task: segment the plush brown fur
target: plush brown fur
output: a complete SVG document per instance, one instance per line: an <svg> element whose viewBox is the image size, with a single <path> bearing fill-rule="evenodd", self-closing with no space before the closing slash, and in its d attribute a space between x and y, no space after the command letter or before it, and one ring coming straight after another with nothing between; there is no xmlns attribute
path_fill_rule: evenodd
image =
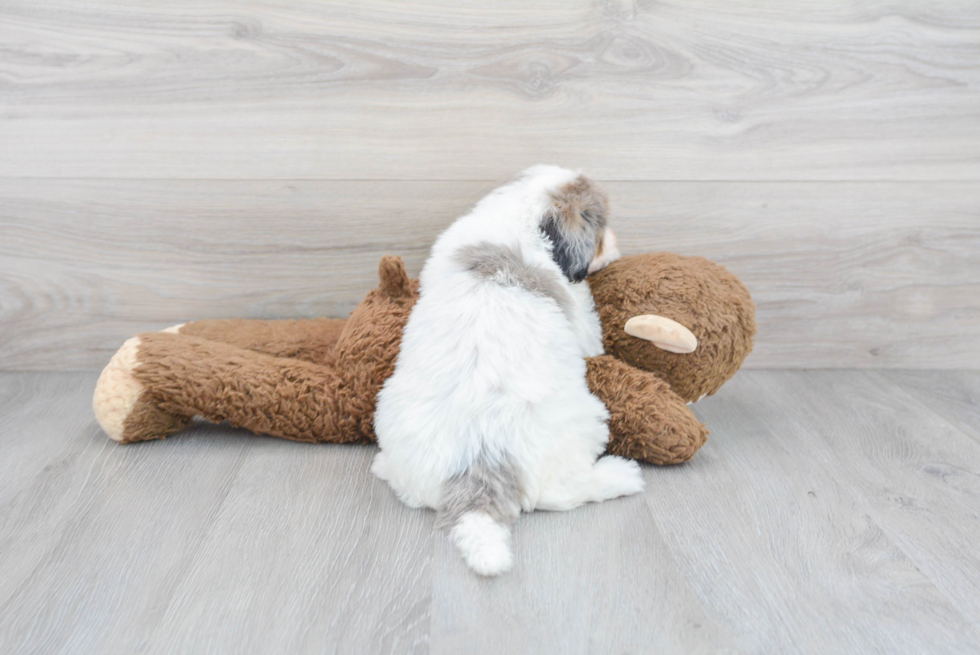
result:
<svg viewBox="0 0 980 655"><path fill-rule="evenodd" d="M347 318L297 321L202 321L183 325L177 333L141 333L136 366L131 372L143 390L124 423L123 443L165 437L186 428L193 416L230 423L260 433L301 441L347 443L374 441L373 418L377 393L394 368L403 329L418 295L418 282L408 277L399 258L385 256L378 269L381 282ZM587 360L588 385L610 410L611 453L658 464L673 464L689 460L705 441L708 432L684 402L714 391L735 372L750 349L755 328L752 301L742 285L722 267L702 259L659 254L623 258L589 279L602 320L607 354ZM700 340L697 352L686 355L667 353L622 331L626 320L639 313L657 313L687 325Z"/></svg>
<svg viewBox="0 0 980 655"><path fill-rule="evenodd" d="M144 391L131 410L124 423L125 443L159 439L186 430L192 423L193 415L182 415L168 411L161 406L161 400L151 392Z"/></svg>
<svg viewBox="0 0 980 655"><path fill-rule="evenodd" d="M235 426L248 428L254 432L301 441L321 441L322 435L336 434L338 442L367 441L361 436L336 431L339 420L338 392L341 383L333 368L295 359L277 357L198 337L165 333L140 334L139 365L132 373L144 388L139 401L153 402L162 411L185 417L200 416L212 422L226 421ZM124 440L130 440L130 434L124 431Z"/></svg>
<svg viewBox="0 0 980 655"><path fill-rule="evenodd" d="M748 291L737 278L720 265L700 257L683 257L668 252L627 257L590 276L589 281L602 322L605 352L637 368L652 372L669 384L671 389L687 402L715 393L736 372L751 350L756 329L754 304ZM698 339L698 347L693 353L681 354L668 352L627 334L623 328L628 318L644 314L655 314L674 320L691 330Z"/></svg>
<svg viewBox="0 0 980 655"><path fill-rule="evenodd" d="M293 358L321 364L334 364L336 344L346 323L346 319L334 318L292 320L250 320L242 319L202 320L180 326L179 333L219 342L277 357Z"/></svg>
<svg viewBox="0 0 980 655"><path fill-rule="evenodd" d="M668 384L652 373L635 368L609 355L587 358L587 376L590 388L606 405L610 413L610 440L607 450L616 455L662 465L681 463L691 458L707 439L708 430L694 415L683 400L672 391Z"/></svg>
<svg viewBox="0 0 980 655"><path fill-rule="evenodd" d="M343 413L339 427L341 433L354 434L374 442L373 419L377 395L386 379L393 373L403 331L411 310L418 298L418 280L409 279L400 257L384 256L379 267L380 286L370 291L364 301L353 311L337 344L337 368L344 382L340 390L338 405ZM324 435L324 440L334 441L333 434Z"/></svg>

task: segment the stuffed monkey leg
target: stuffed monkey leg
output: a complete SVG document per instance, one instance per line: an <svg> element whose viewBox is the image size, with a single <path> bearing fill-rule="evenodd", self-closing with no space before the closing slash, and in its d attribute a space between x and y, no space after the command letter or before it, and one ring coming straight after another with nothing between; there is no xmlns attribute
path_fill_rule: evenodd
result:
<svg viewBox="0 0 980 655"><path fill-rule="evenodd" d="M335 346L347 321L343 318L318 318L293 320L259 320L237 319L203 320L181 324L165 331L227 344L277 357L287 357L325 365L333 365L335 357Z"/></svg>
<svg viewBox="0 0 980 655"><path fill-rule="evenodd" d="M124 443L163 438L186 428L195 415L218 423L227 420L233 425L259 433L307 442L336 441L342 436L338 429L337 376L333 368L295 359L275 357L230 345L182 334L164 333L144 333L127 341L103 372L97 385L93 405L99 422L110 437Z"/></svg>
<svg viewBox="0 0 980 655"><path fill-rule="evenodd" d="M653 374L636 368L609 355L587 358L587 378L590 389L606 406L610 414L610 440L607 451L613 454L659 465L676 464L689 460L706 441L708 430L689 409L682 398L672 391L668 384Z"/></svg>
<svg viewBox="0 0 980 655"><path fill-rule="evenodd" d="M338 376L332 368L295 359L275 357L230 345L182 334L146 333L128 340L101 374L92 404L100 424L111 438L124 443L163 438L187 428L196 414L214 422L226 421L258 433L309 442L369 442L371 436L339 427L345 420L338 403ZM661 465L685 462L704 444L708 431L667 384L654 375L635 368L606 354L586 360L589 387L606 405L610 413L610 453Z"/></svg>

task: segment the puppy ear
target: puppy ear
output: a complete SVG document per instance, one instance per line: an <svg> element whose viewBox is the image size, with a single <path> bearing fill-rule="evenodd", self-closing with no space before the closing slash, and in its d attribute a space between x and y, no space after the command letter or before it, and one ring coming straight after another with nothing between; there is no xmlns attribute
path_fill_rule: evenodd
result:
<svg viewBox="0 0 980 655"><path fill-rule="evenodd" d="M604 192L589 178L582 175L560 188L552 194L552 204L543 216L540 229L552 244L552 257L570 281L575 282L583 280L589 272L589 268L601 245L608 214L608 201Z"/></svg>

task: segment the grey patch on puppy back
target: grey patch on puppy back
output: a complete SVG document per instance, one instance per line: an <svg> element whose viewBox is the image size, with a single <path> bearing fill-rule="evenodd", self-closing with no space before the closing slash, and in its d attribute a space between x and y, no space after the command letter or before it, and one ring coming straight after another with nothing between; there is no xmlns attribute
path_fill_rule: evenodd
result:
<svg viewBox="0 0 980 655"><path fill-rule="evenodd" d="M455 526L463 515L472 512L486 513L497 523L510 526L520 513L520 482L516 466L506 456L501 462L491 462L482 452L467 470L450 478L443 483L439 509L436 523L438 527L448 530Z"/></svg>
<svg viewBox="0 0 980 655"><path fill-rule="evenodd" d="M590 264L601 246L602 237L608 220L608 200L606 195L590 178L580 175L573 181L561 187L552 194L552 205L543 216L540 229L552 244L552 257L571 282L577 282L585 279Z"/></svg>
<svg viewBox="0 0 980 655"><path fill-rule="evenodd" d="M481 242L473 245L461 247L455 254L456 258L465 268L481 278L510 286L517 286L537 295L553 299L565 315L570 317L573 303L562 283L560 277L553 272L528 264L520 254L519 248L486 242Z"/></svg>

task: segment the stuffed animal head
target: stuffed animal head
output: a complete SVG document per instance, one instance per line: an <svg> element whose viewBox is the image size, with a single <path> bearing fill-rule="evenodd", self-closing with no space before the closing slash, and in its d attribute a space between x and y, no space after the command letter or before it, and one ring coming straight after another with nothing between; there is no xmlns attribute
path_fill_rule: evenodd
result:
<svg viewBox="0 0 980 655"><path fill-rule="evenodd" d="M748 291L737 278L720 265L699 257L684 257L666 252L623 257L588 278L602 323L605 352L639 369L652 372L669 384L672 390L689 403L718 390L739 368L752 348L752 339L756 332L755 307Z"/></svg>
<svg viewBox="0 0 980 655"><path fill-rule="evenodd" d="M661 253L623 257L588 278L602 323L606 353L638 369L654 373L685 401L693 401L714 392L737 371L751 349L755 332L754 305L746 288L724 268L705 259ZM343 380L337 403L350 423L343 428L368 440L373 439L372 421L375 399L385 379L392 374L399 349L402 332L418 295L418 281L408 277L400 257L384 256L379 265L380 283L351 314L336 345L336 369Z"/></svg>

